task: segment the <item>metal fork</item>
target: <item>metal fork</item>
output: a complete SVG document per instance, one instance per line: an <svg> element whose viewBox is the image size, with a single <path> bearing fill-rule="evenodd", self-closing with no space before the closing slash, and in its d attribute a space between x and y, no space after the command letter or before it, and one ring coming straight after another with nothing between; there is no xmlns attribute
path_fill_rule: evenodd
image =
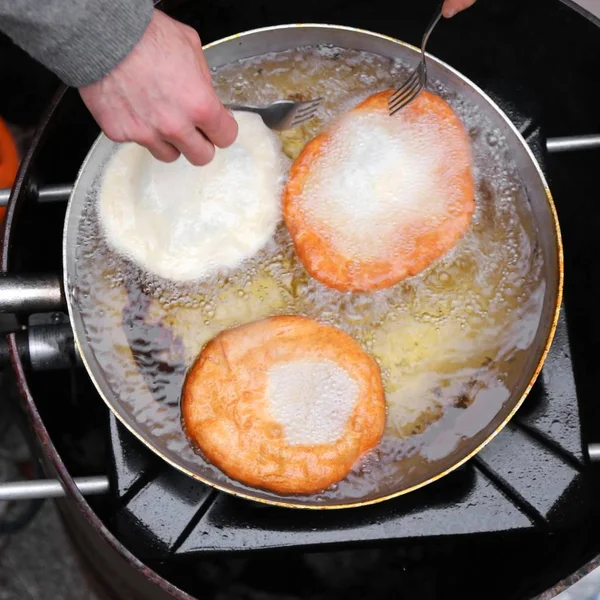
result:
<svg viewBox="0 0 600 600"><path fill-rule="evenodd" d="M429 37L442 15L443 1L439 6L424 34L421 44L421 59L418 65L404 84L395 90L389 99L388 104L390 116L414 100L425 87L427 83L427 69L425 53L425 48Z"/></svg>
<svg viewBox="0 0 600 600"><path fill-rule="evenodd" d="M308 101L300 101L282 100L276 101L267 106L261 107L245 105L231 104L226 104L226 109L250 112L260 115L266 126L273 130L283 130L292 129L301 125L313 118L320 103L321 98Z"/></svg>

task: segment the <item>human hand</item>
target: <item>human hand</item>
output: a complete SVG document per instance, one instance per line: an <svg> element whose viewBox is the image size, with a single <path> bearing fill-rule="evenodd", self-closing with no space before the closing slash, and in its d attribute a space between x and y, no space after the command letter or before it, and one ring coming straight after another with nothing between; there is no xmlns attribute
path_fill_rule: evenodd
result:
<svg viewBox="0 0 600 600"><path fill-rule="evenodd" d="M445 0L443 6L442 11L443 17L449 18L453 16L459 12L464 10L468 8L474 4L476 0Z"/></svg>
<svg viewBox="0 0 600 600"><path fill-rule="evenodd" d="M220 101L212 85L210 70L203 55L200 39L195 30L170 18L158 10L154 10L153 16L144 35L122 62L111 72L100 80L79 90L85 104L106 135L115 142L136 142L145 147L158 159L165 162L172 162L182 154L194 165L204 165L212 160L216 147L222 148L230 146L237 138L237 123Z"/></svg>

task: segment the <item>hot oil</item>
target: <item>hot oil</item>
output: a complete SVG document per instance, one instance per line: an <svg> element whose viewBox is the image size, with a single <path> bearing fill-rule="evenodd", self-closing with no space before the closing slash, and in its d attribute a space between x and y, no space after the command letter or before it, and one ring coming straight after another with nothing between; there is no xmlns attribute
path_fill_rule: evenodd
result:
<svg viewBox="0 0 600 600"><path fill-rule="evenodd" d="M108 248L100 233L95 210L97 186L89 195L81 224L77 270L78 298L89 341L111 387L136 422L170 457L176 457L194 471L224 478L190 448L180 426L178 402L186 371L207 341L225 329L273 315L300 314L334 325L352 335L381 365L388 405L387 430L379 448L342 483L316 498L364 498L409 486L435 474L444 460L489 424L509 397L522 372L539 323L545 290L543 262L527 199L503 138L479 111L434 82L433 89L451 103L470 133L474 150L477 208L468 232L455 248L424 272L389 289L369 294L342 293L326 288L308 276L297 259L283 223L265 248L238 268L207 281L178 285L149 276ZM308 48L242 61L214 71L214 82L224 102L266 103L279 98L308 99L319 96L323 99L316 119L297 130L280 134L283 152L292 160L323 125L373 92L394 86L407 73L400 63L361 52L328 48Z"/></svg>

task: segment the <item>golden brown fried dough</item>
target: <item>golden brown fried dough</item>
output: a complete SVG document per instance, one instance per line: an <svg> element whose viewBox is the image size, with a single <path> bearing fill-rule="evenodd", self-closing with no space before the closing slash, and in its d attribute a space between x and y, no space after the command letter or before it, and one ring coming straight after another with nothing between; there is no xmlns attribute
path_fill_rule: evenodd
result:
<svg viewBox="0 0 600 600"><path fill-rule="evenodd" d="M231 477L246 484L284 494L311 494L325 489L344 478L363 455L378 444L384 429L386 413L384 392L379 368L375 360L350 336L336 328L300 316L278 316L247 324L221 333L207 344L188 373L182 395L182 420L188 436L205 457Z"/></svg>
<svg viewBox="0 0 600 600"><path fill-rule="evenodd" d="M307 144L292 166L283 197L283 215L299 258L311 276L329 287L343 291L369 291L390 287L406 277L417 274L452 248L468 229L475 206L471 147L467 132L450 106L437 95L424 91L410 104L392 117L388 115L389 90L372 95Z"/></svg>

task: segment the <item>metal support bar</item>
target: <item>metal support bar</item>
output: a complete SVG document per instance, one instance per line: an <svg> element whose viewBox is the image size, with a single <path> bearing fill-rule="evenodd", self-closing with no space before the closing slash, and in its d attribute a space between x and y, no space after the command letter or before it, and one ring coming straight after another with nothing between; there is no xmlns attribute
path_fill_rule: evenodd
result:
<svg viewBox="0 0 600 600"><path fill-rule="evenodd" d="M22 313L49 312L59 310L65 307L66 303L60 278L55 275L18 275L0 274L0 312L9 313Z"/></svg>
<svg viewBox="0 0 600 600"><path fill-rule="evenodd" d="M70 184L61 184L59 185L51 185L41 188L38 192L38 201L43 203L54 202L68 201L72 192L73 186ZM0 189L0 207L7 206L11 191L10 189Z"/></svg>
<svg viewBox="0 0 600 600"><path fill-rule="evenodd" d="M24 481L4 483L0 483L0 501L16 501L23 500L44 499L60 497L64 497L66 494L65 490L59 480L33 480L31 481ZM85 477L73 479L79 490L84 496L106 494L109 490L109 479L105 476L97 476L93 477Z"/></svg>
<svg viewBox="0 0 600 600"><path fill-rule="evenodd" d="M0 189L0 206L5 208L8 204L10 196L11 190L10 188L2 188L4 189Z"/></svg>
<svg viewBox="0 0 600 600"><path fill-rule="evenodd" d="M591 462L600 462L600 443L593 443L588 445L588 454Z"/></svg>
<svg viewBox="0 0 600 600"><path fill-rule="evenodd" d="M583 150L587 150L600 149L600 134L596 134L592 135L586 135L563 137L551 138L547 140L547 152L554 153Z"/></svg>
<svg viewBox="0 0 600 600"><path fill-rule="evenodd" d="M68 316L62 313L46 313L30 315L28 328L21 328L14 331L18 354L26 367L36 371L41 371L69 369L75 366L82 367L82 362L74 341L73 331ZM9 346L0 339L0 368L10 365L10 357Z"/></svg>
<svg viewBox="0 0 600 600"><path fill-rule="evenodd" d="M59 323L51 325L42 325L30 326L27 330L29 364L34 371L41 371L67 369L75 365L81 366L81 359L74 343L74 338L71 326L68 321L64 323Z"/></svg>

